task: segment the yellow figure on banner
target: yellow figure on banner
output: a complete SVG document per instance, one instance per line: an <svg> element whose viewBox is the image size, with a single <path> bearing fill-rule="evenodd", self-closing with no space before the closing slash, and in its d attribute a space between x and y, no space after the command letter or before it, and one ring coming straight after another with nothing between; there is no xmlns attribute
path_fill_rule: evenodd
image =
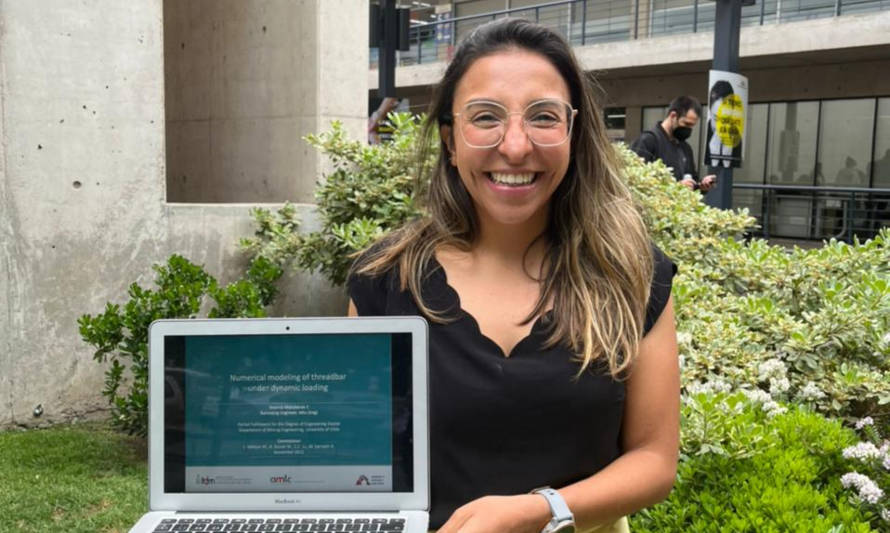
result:
<svg viewBox="0 0 890 533"><path fill-rule="evenodd" d="M740 162L745 124L745 114L744 103L741 97L735 93L731 84L725 80L719 80L712 86L709 97L710 114L708 128L708 140L706 161L714 168L721 164L728 169L734 162Z"/></svg>

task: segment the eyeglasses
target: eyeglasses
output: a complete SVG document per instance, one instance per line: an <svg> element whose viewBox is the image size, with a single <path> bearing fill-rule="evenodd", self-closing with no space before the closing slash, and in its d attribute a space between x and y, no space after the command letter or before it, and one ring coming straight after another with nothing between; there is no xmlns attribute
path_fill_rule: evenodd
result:
<svg viewBox="0 0 890 533"><path fill-rule="evenodd" d="M578 111L562 100L546 99L533 102L521 112L510 112L501 104L491 101L474 101L466 104L460 113L455 113L454 116L461 119L459 129L466 144L471 147L480 148L490 148L498 145L503 139L511 115L521 115L523 130L532 143L540 147L556 146L564 143L570 136L574 118Z"/></svg>

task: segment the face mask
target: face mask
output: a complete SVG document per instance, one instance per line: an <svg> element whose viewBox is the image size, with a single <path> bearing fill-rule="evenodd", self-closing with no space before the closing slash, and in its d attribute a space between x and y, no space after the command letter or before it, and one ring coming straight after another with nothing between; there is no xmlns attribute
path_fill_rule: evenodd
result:
<svg viewBox="0 0 890 533"><path fill-rule="evenodd" d="M680 141L683 141L690 137L692 130L691 128L681 126L676 128L673 132L673 136Z"/></svg>

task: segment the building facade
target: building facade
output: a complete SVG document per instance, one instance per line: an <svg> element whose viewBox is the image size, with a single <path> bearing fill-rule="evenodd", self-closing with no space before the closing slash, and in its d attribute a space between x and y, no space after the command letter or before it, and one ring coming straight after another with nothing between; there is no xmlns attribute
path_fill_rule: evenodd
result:
<svg viewBox="0 0 890 533"><path fill-rule="evenodd" d="M743 167L734 171L733 206L748 208L760 221L762 235L806 240L866 238L890 222L890 0L760 0L743 8L740 41L740 73L749 78L749 106L746 120ZM412 48L400 53L396 79L398 95L407 98L414 109L422 110L428 101L429 87L437 80L460 37L478 25L503 15L531 19L551 27L570 40L584 68L593 74L601 87L600 97L611 138L629 143L664 116L667 103L677 95L691 94L706 102L708 75L713 59L715 2L699 0L575 0L555 2L520 0L412 1ZM703 127L697 127L690 140L703 173ZM378 81L373 50L369 82L372 97Z"/></svg>

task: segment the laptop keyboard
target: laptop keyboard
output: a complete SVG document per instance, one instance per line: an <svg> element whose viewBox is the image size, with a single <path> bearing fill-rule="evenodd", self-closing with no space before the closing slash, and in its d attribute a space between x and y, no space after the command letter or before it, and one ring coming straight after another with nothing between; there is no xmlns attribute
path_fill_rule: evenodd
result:
<svg viewBox="0 0 890 533"><path fill-rule="evenodd" d="M263 532L363 532L400 533L405 530L405 518L358 518L354 519L346 518L272 518L268 519L256 518L215 518L180 518L178 519L163 519L153 531L158 532Z"/></svg>

